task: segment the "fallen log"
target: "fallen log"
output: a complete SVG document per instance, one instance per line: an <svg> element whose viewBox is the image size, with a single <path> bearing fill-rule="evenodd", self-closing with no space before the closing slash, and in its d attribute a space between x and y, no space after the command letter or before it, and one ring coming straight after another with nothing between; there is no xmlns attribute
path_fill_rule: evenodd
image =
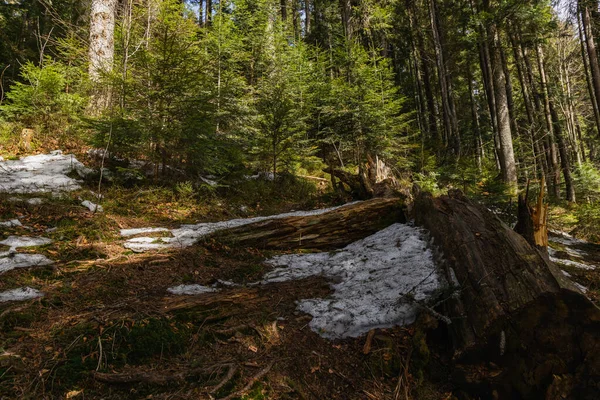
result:
<svg viewBox="0 0 600 400"><path fill-rule="evenodd" d="M331 250L341 248L353 242L368 236L396 222L405 222L402 201L398 198L389 198L385 199L374 199L348 205L320 215L293 217L263 221L230 229L216 233L212 236L222 242L264 249L286 250L291 249L306 249Z"/></svg>
<svg viewBox="0 0 600 400"><path fill-rule="evenodd" d="M460 192L456 191L436 199L427 193L418 195L413 208L416 223L428 229L444 258L441 269L449 282L455 282L456 286L447 293L439 311L452 321L447 328L453 355L454 381L475 398L495 398L504 399L537 398L555 399L554 394L559 392L567 398L600 398L600 310L579 291L568 278L536 248L532 247L524 238L500 221L491 211L468 200ZM572 383L566 390L564 382Z"/></svg>

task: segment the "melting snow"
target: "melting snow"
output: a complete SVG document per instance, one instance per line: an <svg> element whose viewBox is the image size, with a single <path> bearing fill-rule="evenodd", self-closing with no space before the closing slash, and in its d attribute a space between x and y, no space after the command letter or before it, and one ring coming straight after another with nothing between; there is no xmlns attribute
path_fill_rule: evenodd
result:
<svg viewBox="0 0 600 400"><path fill-rule="evenodd" d="M51 260L44 256L39 254L28 254L12 253L7 252L0 254L0 274L17 268L24 268L34 266L43 266L53 264L52 260Z"/></svg>
<svg viewBox="0 0 600 400"><path fill-rule="evenodd" d="M87 200L86 200L82 202L81 205L87 208L92 212L103 212L103 207L100 205L99 205Z"/></svg>
<svg viewBox="0 0 600 400"><path fill-rule="evenodd" d="M146 234L158 232L167 232L171 231L167 228L134 228L132 229L122 229L120 233L121 233L121 236L125 237L134 236L140 234Z"/></svg>
<svg viewBox="0 0 600 400"><path fill-rule="evenodd" d="M0 292L0 302L19 301L31 299L38 298L43 296L43 294L37 290L28 287L21 288Z"/></svg>
<svg viewBox="0 0 600 400"><path fill-rule="evenodd" d="M582 250L573 247L576 246L589 244L582 240L574 238L574 237L564 232L556 231L549 231L553 235L549 237L549 241L552 242L557 243L564 246L567 253L571 256L582 258L588 257L588 253Z"/></svg>
<svg viewBox="0 0 600 400"><path fill-rule="evenodd" d="M584 294L586 294L588 292L588 288L576 282L573 282L576 287Z"/></svg>
<svg viewBox="0 0 600 400"><path fill-rule="evenodd" d="M555 257L554 258L551 254L550 259L550 260L555 263L563 264L564 265L582 269L587 270L594 270L597 268L593 265L590 265L575 261L566 259L562 259Z"/></svg>
<svg viewBox="0 0 600 400"><path fill-rule="evenodd" d="M1 222L0 221L0 226L9 227L20 227L22 226L21 222L17 219L12 219L12 220Z"/></svg>
<svg viewBox="0 0 600 400"><path fill-rule="evenodd" d="M86 176L91 170L85 166L72 155L64 155L59 150L51 153L25 157L18 160L1 161L0 168L0 192L17 193L25 194L26 193L46 192L69 191L79 189L81 185L75 180L66 175L74 170L82 177Z"/></svg>
<svg viewBox="0 0 600 400"><path fill-rule="evenodd" d="M217 292L217 289L196 284L192 284L188 285L181 285L177 286L167 289L167 291L173 294L178 295L194 295L213 292Z"/></svg>
<svg viewBox="0 0 600 400"><path fill-rule="evenodd" d="M339 251L327 253L283 255L272 258L267 262L275 266L285 266L266 274L262 283L296 280L312 276L323 276L332 280L333 295L326 299L306 299L298 303L299 309L312 315L311 328L324 337L331 339L359 336L373 329L413 323L420 305L411 300L422 301L433 295L442 285L441 279L438 275L426 234L421 229L402 224L395 224L377 233L352 244Z"/></svg>
<svg viewBox="0 0 600 400"><path fill-rule="evenodd" d="M153 237L140 237L128 239L123 246L136 252L143 252L148 250L159 249L174 247L182 248L190 246L197 242L199 238L220 230L229 229L257 222L274 219L280 219L288 217L319 215L354 203L350 203L346 205L309 211L292 212L276 215L232 220L213 223L203 223L191 225L182 225L180 228L169 230L165 228L151 228L125 229L121 230L121 235L126 237L144 233L164 232L169 231L173 237L151 238Z"/></svg>
<svg viewBox="0 0 600 400"><path fill-rule="evenodd" d="M45 238L38 237L18 236L9 236L8 238L0 242L0 244L11 247L11 248L28 247L43 246L52 243L52 240Z"/></svg>
<svg viewBox="0 0 600 400"><path fill-rule="evenodd" d="M46 245L52 242L50 239L38 237L16 236L9 236L6 240L0 241L0 245L4 245L10 247L9 251L0 252L0 274L16 268L24 268L34 266L40 266L49 265L53 263L51 260L44 256L39 254L25 254L17 253L16 249L22 247L32 247Z"/></svg>

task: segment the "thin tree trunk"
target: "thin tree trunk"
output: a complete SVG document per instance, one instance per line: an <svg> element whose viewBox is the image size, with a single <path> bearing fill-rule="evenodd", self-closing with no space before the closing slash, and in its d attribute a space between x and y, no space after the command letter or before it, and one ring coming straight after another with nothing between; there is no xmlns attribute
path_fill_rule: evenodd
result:
<svg viewBox="0 0 600 400"><path fill-rule="evenodd" d="M287 0L280 0L280 8L282 21L285 23L287 20Z"/></svg>
<svg viewBox="0 0 600 400"><path fill-rule="evenodd" d="M431 81L431 72L424 45L423 35L419 32L417 32L417 47L423 73L423 85L427 106L428 112L429 130L435 144L439 144L441 140L437 124L438 118L438 109L434 97Z"/></svg>
<svg viewBox="0 0 600 400"><path fill-rule="evenodd" d="M560 151L561 167L565 181L567 196L567 201L575 203L576 201L574 186L571 174L571 168L567 150L562 131L558 115L552 102L549 103L551 115L553 122L555 135L558 143L559 153Z"/></svg>
<svg viewBox="0 0 600 400"><path fill-rule="evenodd" d="M440 86L442 106L443 116L443 123L446 143L447 145L454 136L452 118L452 110L450 100L449 88L445 64L444 55L441 43L436 2L436 0L429 0L431 26L433 35L434 47L436 56L438 71Z"/></svg>
<svg viewBox="0 0 600 400"><path fill-rule="evenodd" d="M103 75L108 73L113 69L114 53L114 40L115 16L117 0L93 0L91 5L90 24L89 51L89 76L91 81L95 83L96 89L92 97L89 108L91 113L95 115L99 114L109 106L111 99L108 87L101 87L99 83Z"/></svg>
<svg viewBox="0 0 600 400"><path fill-rule="evenodd" d="M594 40L590 18L590 10L587 4L582 4L582 0L578 2L582 15L582 22L588 57L589 64L595 96L596 104L600 107L600 68L596 46ZM600 133L600 124L598 127Z"/></svg>
<svg viewBox="0 0 600 400"><path fill-rule="evenodd" d="M212 13L213 9L212 4L213 0L206 0L206 7L205 22L205 26L210 26L210 25L212 21Z"/></svg>
<svg viewBox="0 0 600 400"><path fill-rule="evenodd" d="M309 35L311 28L311 12L310 10L311 0L304 0L305 27L305 35Z"/></svg>
<svg viewBox="0 0 600 400"><path fill-rule="evenodd" d="M560 172L557 147L555 141L550 106L550 102L546 75L545 70L544 54L541 45L538 44L536 48L542 93L544 104L544 115L548 132L548 138L550 154L550 159L552 167L552 184L554 195L558 200L560 197Z"/></svg>
<svg viewBox="0 0 600 400"><path fill-rule="evenodd" d="M527 117L528 129L527 128L533 159L534 177L539 178L538 154L536 152L535 139L535 120L533 112L533 106L530 94L526 82L522 62L522 55L520 47L517 44L514 34L509 33L509 35L513 52L514 62L517 69L517 73Z"/></svg>
<svg viewBox="0 0 600 400"><path fill-rule="evenodd" d="M590 71L588 59L588 55L586 49L586 41L582 26L581 15L578 11L577 15L578 17L578 26L580 41L580 45L581 57L583 62L584 72L585 77L590 100L593 110L594 117L596 124L596 131L600 136L600 110L597 99L595 94L590 75Z"/></svg>
<svg viewBox="0 0 600 400"><path fill-rule="evenodd" d="M482 138L480 125L479 118L476 101L474 96L474 92L473 81L474 80L471 68L471 64L467 60L468 87L470 96L471 110L472 122L473 130L475 134L476 144L476 157L478 169L480 172L482 169L482 161L484 157Z"/></svg>
<svg viewBox="0 0 600 400"><path fill-rule="evenodd" d="M501 164L503 180L515 190L518 185L517 172L514 153L509 113L508 100L506 90L506 78L502 66L500 47L500 39L495 24L491 24L489 28L490 37L494 43L492 48L493 56L493 64L494 94L496 102L496 106L500 148L501 154Z"/></svg>

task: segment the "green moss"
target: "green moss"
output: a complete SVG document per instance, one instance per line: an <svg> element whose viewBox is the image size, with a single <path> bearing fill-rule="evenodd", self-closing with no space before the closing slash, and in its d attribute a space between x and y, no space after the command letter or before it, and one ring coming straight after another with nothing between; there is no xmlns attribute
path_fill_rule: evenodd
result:
<svg viewBox="0 0 600 400"><path fill-rule="evenodd" d="M150 319L136 323L125 336L125 344L127 351L127 360L132 363L137 363L142 362L156 355L174 355L182 353L185 350L189 335L187 328L184 325L162 319Z"/></svg>
<svg viewBox="0 0 600 400"><path fill-rule="evenodd" d="M418 382L422 382L424 377L424 371L429 363L430 357L430 350L427 344L426 339L426 335L421 329L417 329L412 339L412 350L413 348L411 363L412 371Z"/></svg>

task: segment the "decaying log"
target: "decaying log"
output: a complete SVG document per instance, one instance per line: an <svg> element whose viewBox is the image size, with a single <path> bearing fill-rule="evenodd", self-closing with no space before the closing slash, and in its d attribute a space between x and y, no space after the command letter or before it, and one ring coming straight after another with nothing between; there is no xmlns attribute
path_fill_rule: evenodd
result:
<svg viewBox="0 0 600 400"><path fill-rule="evenodd" d="M503 223L490 211L467 200L457 191L435 199L429 194L420 194L413 207L416 223L428 229L443 254L444 261L441 267L449 282L456 282L457 286L442 307L441 312L453 322L447 326L454 354L454 379L477 398L517 399L522 398L545 398L556 379L568 379L576 382L565 398L600 398L600 310L584 296L560 270L522 237Z"/></svg>
<svg viewBox="0 0 600 400"><path fill-rule="evenodd" d="M394 223L405 221L401 200L396 197L386 199L374 199L345 206L320 215L307 216L268 220L219 232L212 236L223 242L232 242L238 245L248 246L265 249L308 249L329 250L341 248L355 241L368 236Z"/></svg>
<svg viewBox="0 0 600 400"><path fill-rule="evenodd" d="M391 197L395 191L400 189L398 182L391 168L386 165L383 161L377 157L374 158L367 154L367 162L360 166L357 176L343 169L329 167L323 171L338 179L350 189L350 193L354 198L363 200L375 197Z"/></svg>
<svg viewBox="0 0 600 400"><path fill-rule="evenodd" d="M542 176L540 188L535 208L529 205L529 181L525 194L520 194L518 200L517 223L515 227L515 231L520 234L532 245L545 250L548 246L548 240L547 217L548 205L543 202L544 197L545 181Z"/></svg>

